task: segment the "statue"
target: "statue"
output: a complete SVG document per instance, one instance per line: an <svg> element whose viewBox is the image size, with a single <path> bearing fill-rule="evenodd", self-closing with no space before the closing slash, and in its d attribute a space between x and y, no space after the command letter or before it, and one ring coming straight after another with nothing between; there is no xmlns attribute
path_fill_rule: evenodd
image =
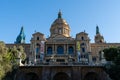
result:
<svg viewBox="0 0 120 80"><path fill-rule="evenodd" d="M96 26L96 34L97 34L101 33L99 32L99 28L100 27Z"/></svg>
<svg viewBox="0 0 120 80"><path fill-rule="evenodd" d="M78 62L80 62L80 43L81 42L77 41L77 54Z"/></svg>

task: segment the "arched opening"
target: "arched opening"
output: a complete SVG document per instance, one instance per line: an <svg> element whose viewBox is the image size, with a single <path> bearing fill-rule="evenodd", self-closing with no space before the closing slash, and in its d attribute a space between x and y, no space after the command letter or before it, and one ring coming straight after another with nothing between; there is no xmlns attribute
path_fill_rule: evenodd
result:
<svg viewBox="0 0 120 80"><path fill-rule="evenodd" d="M39 40L39 37L37 37L37 40Z"/></svg>
<svg viewBox="0 0 120 80"><path fill-rule="evenodd" d="M38 42L36 45L36 58L39 59L40 57L40 44Z"/></svg>
<svg viewBox="0 0 120 80"><path fill-rule="evenodd" d="M71 45L69 48L69 54L73 54L74 53L74 49Z"/></svg>
<svg viewBox="0 0 120 80"><path fill-rule="evenodd" d="M52 54L52 47L48 47L47 50L47 54Z"/></svg>
<svg viewBox="0 0 120 80"><path fill-rule="evenodd" d="M93 56L92 59L93 62L96 62L97 60L95 56Z"/></svg>
<svg viewBox="0 0 120 80"><path fill-rule="evenodd" d="M53 78L53 80L70 80L69 76L65 73L64 72L60 72L56 74Z"/></svg>
<svg viewBox="0 0 120 80"><path fill-rule="evenodd" d="M82 35L81 40L84 40L84 37Z"/></svg>
<svg viewBox="0 0 120 80"><path fill-rule="evenodd" d="M58 46L57 49L57 54L64 54L64 48L62 46Z"/></svg>
<svg viewBox="0 0 120 80"><path fill-rule="evenodd" d="M84 78L84 80L100 80L98 78L98 74L94 72L90 72L86 74Z"/></svg>
<svg viewBox="0 0 120 80"><path fill-rule="evenodd" d="M85 52L85 48L83 46L81 49L83 53Z"/></svg>
<svg viewBox="0 0 120 80"><path fill-rule="evenodd" d="M40 44L37 43L36 46L36 54L39 54L40 52Z"/></svg>
<svg viewBox="0 0 120 80"><path fill-rule="evenodd" d="M85 46L85 43L81 43L81 46Z"/></svg>
<svg viewBox="0 0 120 80"><path fill-rule="evenodd" d="M26 78L23 80L39 80L39 78L36 73L34 73L30 72L32 73L27 73L24 78Z"/></svg>

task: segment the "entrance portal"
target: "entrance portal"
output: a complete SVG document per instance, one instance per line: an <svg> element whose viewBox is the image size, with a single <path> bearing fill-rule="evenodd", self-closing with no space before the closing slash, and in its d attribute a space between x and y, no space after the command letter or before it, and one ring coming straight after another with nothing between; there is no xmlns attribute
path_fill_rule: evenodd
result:
<svg viewBox="0 0 120 80"><path fill-rule="evenodd" d="M84 78L84 80L98 80L98 75L94 72L89 72L89 74L88 72Z"/></svg>
<svg viewBox="0 0 120 80"><path fill-rule="evenodd" d="M38 78L37 74L33 73L28 73L25 75L25 79L23 80L39 80L39 76Z"/></svg>
<svg viewBox="0 0 120 80"><path fill-rule="evenodd" d="M53 78L53 80L70 80L69 76L65 73L64 72L60 72L56 74Z"/></svg>

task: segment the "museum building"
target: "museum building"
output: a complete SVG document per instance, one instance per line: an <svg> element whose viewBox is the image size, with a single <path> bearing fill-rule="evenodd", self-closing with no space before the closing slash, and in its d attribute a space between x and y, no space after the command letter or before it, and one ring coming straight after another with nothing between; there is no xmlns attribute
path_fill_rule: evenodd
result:
<svg viewBox="0 0 120 80"><path fill-rule="evenodd" d="M17 36L16 41L12 44L7 44L5 45L9 48L13 48L14 46L18 47L21 46L23 47L26 54L27 63L24 65L20 65L18 70L15 76L15 80L110 80L109 76L106 73L103 68L103 64L107 63L106 62L106 61L103 55L104 55L103 49L113 47L119 47L120 45L120 43L108 43L104 41L104 37L101 34L97 25L96 28L96 34L94 38L94 43L91 43L88 35L89 34L84 31L82 32L78 32L75 37L76 38L71 37L70 32L70 27L66 20L62 18L62 13L59 11L57 19L51 24L50 31L50 36L47 38L45 38L44 34L39 32L36 32L32 34L32 39L31 37L30 43L25 43L25 36L24 29L22 26L21 29L20 34Z"/></svg>
<svg viewBox="0 0 120 80"><path fill-rule="evenodd" d="M59 11L57 19L51 24L50 31L50 36L47 38L45 38L44 34L39 32L34 32L36 33L32 34L32 39L31 37L30 43L25 43L25 36L24 29L22 26L20 33L16 39L15 43L13 44L6 44L8 48L12 48L14 46L23 46L28 59L29 59L29 61L33 63L38 64L42 62L43 63L55 62L56 64L60 63L64 63L67 64L68 62L72 62L76 63L76 62L88 64L93 64L91 63L97 64L101 64L101 61L103 57L104 59L103 54L104 54L102 51L103 49L111 47L116 47L120 46L120 43L108 43L104 41L104 37L101 34L97 25L96 28L96 34L94 38L95 43L90 43L90 39L88 35L85 31L77 33L75 38L71 37L70 32L71 31L70 28L69 24L67 23L65 19L62 18L62 14L61 11Z"/></svg>

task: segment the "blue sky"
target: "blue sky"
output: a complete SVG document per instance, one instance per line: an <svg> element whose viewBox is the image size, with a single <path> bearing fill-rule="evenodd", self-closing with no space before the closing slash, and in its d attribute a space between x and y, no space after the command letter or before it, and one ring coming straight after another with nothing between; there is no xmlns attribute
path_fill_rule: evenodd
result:
<svg viewBox="0 0 120 80"><path fill-rule="evenodd" d="M33 33L35 32L35 30L44 34L45 34L45 37L48 37L50 34L49 30L53 22L57 17L57 16L59 9L61 10L63 15L62 16L68 23L70 25L71 31L71 36L75 38L76 34L85 30L88 33L92 43L93 42L94 42L95 31L96 29L96 25L98 25L100 29L100 33L103 35L106 42L120 42L120 35L119 37L120 31L120 0L0 0L0 40L4 41L6 43L14 43L14 42L20 31L21 26L24 26L24 28L26 36L26 42L29 43Z"/></svg>

